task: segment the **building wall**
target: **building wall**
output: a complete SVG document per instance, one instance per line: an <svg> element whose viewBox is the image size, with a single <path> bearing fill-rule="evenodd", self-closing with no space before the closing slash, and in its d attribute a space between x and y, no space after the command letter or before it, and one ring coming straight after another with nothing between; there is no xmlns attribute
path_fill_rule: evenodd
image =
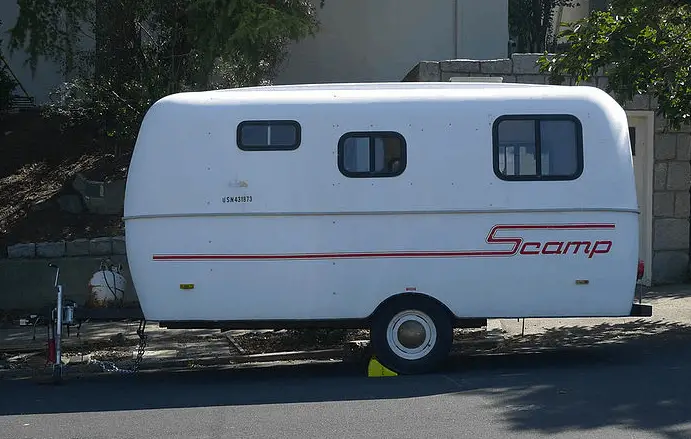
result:
<svg viewBox="0 0 691 439"><path fill-rule="evenodd" d="M402 72L421 59L443 59L459 57L500 57L508 55L508 0L438 0L427 2L416 0L327 0L323 9L316 8L322 27L315 37L309 37L291 46L289 59L281 66L281 71L275 80L275 84L345 82L398 81ZM320 0L312 0L316 6Z"/></svg>
<svg viewBox="0 0 691 439"><path fill-rule="evenodd" d="M10 56L8 47L9 39L8 30L14 26L19 14L19 6L15 0L4 0L0 2L0 18L2 21L0 28L0 37L2 44L0 51L21 84L26 90L30 97L34 97L37 104L41 104L48 101L50 91L62 81L62 77L58 65L48 60L42 60L38 63L35 75L33 75L29 66L24 64L27 58L26 52L20 51L16 51ZM17 92L23 94L20 88Z"/></svg>
<svg viewBox="0 0 691 439"><path fill-rule="evenodd" d="M378 80L394 80L406 68L421 59L438 59L454 53L454 33L453 0L438 1L423 5L415 0L326 0L324 9L316 9L321 28L317 34L292 45L289 58L281 67L281 71L275 80L275 84L367 81ZM320 0L312 0L315 5Z"/></svg>
<svg viewBox="0 0 691 439"><path fill-rule="evenodd" d="M688 281L690 240L689 221L691 214L690 202L691 176L691 126L685 126L679 131L671 131L660 116L656 116L654 141L653 202L652 246L653 250L652 271L652 284L662 284ZM513 54L511 58L494 60L462 59L438 61L426 61L417 64L403 80L408 81L446 81L455 76L502 76L504 82L510 82L544 84L548 83L547 75L541 74L535 62L539 55L533 54ZM638 95L633 101L624 105L625 110L657 110L657 103L647 95ZM607 84L607 77L599 75L586 85L595 86L604 89ZM567 78L564 85L574 85L572 78Z"/></svg>

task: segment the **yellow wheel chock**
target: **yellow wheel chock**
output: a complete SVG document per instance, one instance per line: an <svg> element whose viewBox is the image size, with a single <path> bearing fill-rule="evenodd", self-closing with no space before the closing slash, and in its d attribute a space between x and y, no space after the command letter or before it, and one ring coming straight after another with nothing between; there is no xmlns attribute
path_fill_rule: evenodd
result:
<svg viewBox="0 0 691 439"><path fill-rule="evenodd" d="M379 377L392 376L396 376L399 374L382 365L376 358L377 357L372 356L369 362L368 367L368 377Z"/></svg>

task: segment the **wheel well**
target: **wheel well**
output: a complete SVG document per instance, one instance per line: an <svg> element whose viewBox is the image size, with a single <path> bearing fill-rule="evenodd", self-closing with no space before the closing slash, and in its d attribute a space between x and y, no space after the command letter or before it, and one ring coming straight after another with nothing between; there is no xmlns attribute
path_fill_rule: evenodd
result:
<svg viewBox="0 0 691 439"><path fill-rule="evenodd" d="M448 315L452 319L456 318L449 308L441 301L433 297L426 294L420 293L400 293L391 296L386 299L379 304L368 317L368 320L370 320L383 308L390 304L402 299L411 297L417 300L423 300L428 301L435 304L443 309Z"/></svg>

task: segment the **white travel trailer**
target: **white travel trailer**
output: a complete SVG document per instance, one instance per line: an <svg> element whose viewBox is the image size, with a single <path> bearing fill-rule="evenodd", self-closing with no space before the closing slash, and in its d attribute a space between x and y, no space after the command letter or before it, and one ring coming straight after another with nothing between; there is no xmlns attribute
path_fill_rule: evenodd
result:
<svg viewBox="0 0 691 439"><path fill-rule="evenodd" d="M402 374L431 370L447 355L452 341L452 328L482 325L489 318L618 316L651 315L651 307L635 303L635 286L640 275L638 209L626 114L616 101L598 88L494 83L373 83L255 87L220 91L173 94L153 104L143 121L129 169L125 202L126 244L131 273L145 318L177 328L370 327L374 352L384 365Z"/></svg>

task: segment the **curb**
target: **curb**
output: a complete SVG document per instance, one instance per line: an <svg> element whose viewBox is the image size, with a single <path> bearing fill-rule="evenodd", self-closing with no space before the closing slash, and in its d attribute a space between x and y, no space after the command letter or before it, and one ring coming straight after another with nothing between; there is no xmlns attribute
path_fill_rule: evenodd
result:
<svg viewBox="0 0 691 439"><path fill-rule="evenodd" d="M335 357L340 357L345 359L346 349L342 348L338 348L334 349L330 349L310 351L294 351L271 353L234 356L229 359L231 363L264 362L271 361L311 360L326 359L332 359Z"/></svg>

